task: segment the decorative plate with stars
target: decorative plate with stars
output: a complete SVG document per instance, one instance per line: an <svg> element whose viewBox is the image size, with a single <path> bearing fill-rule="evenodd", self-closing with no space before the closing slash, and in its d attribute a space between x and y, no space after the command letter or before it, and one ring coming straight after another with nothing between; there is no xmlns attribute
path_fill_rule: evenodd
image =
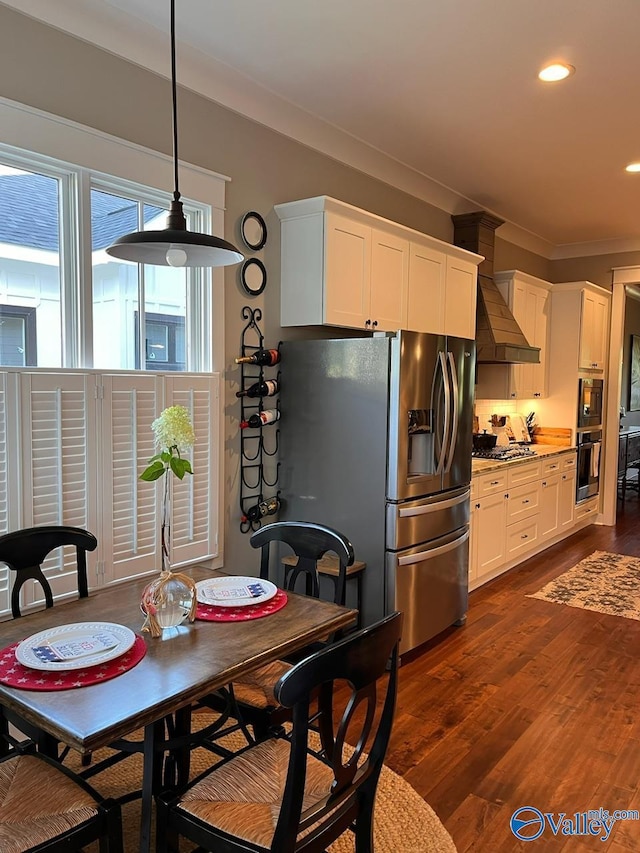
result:
<svg viewBox="0 0 640 853"><path fill-rule="evenodd" d="M21 642L16 649L15 655L18 662L32 669L48 671L63 671L79 669L107 662L120 656L133 646L136 636L132 630L125 626L108 622L78 622L59 626L39 632Z"/></svg>
<svg viewBox="0 0 640 853"><path fill-rule="evenodd" d="M267 601L249 606L219 606L209 605L198 602L196 612L196 619L200 620L224 622L243 621L261 618L272 614L283 608L288 600L286 592L278 588L276 594Z"/></svg>
<svg viewBox="0 0 640 853"><path fill-rule="evenodd" d="M122 655L109 661L73 670L43 671L24 666L16 660L15 652L19 642L0 650L0 682L6 686L35 691L48 691L65 690L93 685L119 676L136 666L145 656L147 649L145 641L142 637L136 635L134 645Z"/></svg>

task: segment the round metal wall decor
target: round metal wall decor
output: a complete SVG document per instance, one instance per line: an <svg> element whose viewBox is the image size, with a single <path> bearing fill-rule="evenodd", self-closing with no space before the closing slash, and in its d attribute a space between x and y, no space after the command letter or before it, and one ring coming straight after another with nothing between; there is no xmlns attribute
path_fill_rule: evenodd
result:
<svg viewBox="0 0 640 853"><path fill-rule="evenodd" d="M242 239L246 246L250 249L256 251L264 247L267 239L267 232L266 223L259 213L252 211L248 211L243 217L240 228Z"/></svg>
<svg viewBox="0 0 640 853"><path fill-rule="evenodd" d="M241 268L240 277L242 286L247 294L254 296L261 294L265 290L267 279L267 274L265 266L260 260L253 258L245 261Z"/></svg>

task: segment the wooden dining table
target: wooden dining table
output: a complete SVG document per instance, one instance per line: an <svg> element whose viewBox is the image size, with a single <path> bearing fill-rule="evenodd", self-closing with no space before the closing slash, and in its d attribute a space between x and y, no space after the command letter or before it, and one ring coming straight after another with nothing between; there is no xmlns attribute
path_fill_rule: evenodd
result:
<svg viewBox="0 0 640 853"><path fill-rule="evenodd" d="M111 744L140 728L144 728L140 853L149 852L153 797L160 783L157 763L163 760L158 744L161 721L257 667L288 655L355 623L357 611L309 597L287 592L288 603L279 611L258 619L233 622L197 621L163 631L162 636L156 639L145 633L147 653L136 666L112 679L95 685L56 691L25 690L0 684L0 705L73 749L86 753ZM149 577L120 585L0 624L0 649L43 630L76 622L111 622L127 626L139 634L143 619L140 609L142 591ZM224 574L197 565L185 571L196 581Z"/></svg>

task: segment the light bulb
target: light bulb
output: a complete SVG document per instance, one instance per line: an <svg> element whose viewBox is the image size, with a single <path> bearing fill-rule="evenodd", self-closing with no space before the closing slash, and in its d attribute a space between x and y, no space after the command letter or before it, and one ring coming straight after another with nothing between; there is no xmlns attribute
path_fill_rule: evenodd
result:
<svg viewBox="0 0 640 853"><path fill-rule="evenodd" d="M169 266L174 267L180 267L184 266L187 260L187 254L181 247L170 245L166 253L166 259Z"/></svg>

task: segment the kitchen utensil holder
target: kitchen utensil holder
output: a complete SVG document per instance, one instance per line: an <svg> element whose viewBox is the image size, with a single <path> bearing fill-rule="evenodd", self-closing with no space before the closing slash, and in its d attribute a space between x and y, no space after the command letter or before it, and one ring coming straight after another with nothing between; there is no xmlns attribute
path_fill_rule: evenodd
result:
<svg viewBox="0 0 640 853"><path fill-rule="evenodd" d="M264 487L270 490L275 489L278 483L280 462L275 460L275 465L268 465L269 459L277 456L279 443L279 428L275 425L266 425L261 427L240 429L240 531L246 533L259 529L262 523L260 519L249 519L246 514L249 508L266 500L274 495L265 496ZM261 308L252 309L245 305L242 310L242 316L247 322L242 331L241 340L241 354L244 358L264 349L264 337L258 323L262 318ZM263 366L241 363L240 368L240 389L244 390L256 382L262 383L265 379L265 370ZM264 398L244 397L240 397L241 411L240 422L247 421L250 415L262 411ZM269 402L265 407L280 409L279 401L272 397L267 397L269 401L274 400L273 404ZM270 474L275 470L271 480L265 470L265 461ZM280 370L275 377L280 382ZM273 437L265 440L265 434ZM275 497L279 496L280 491L276 490ZM280 342L276 349L280 350Z"/></svg>

